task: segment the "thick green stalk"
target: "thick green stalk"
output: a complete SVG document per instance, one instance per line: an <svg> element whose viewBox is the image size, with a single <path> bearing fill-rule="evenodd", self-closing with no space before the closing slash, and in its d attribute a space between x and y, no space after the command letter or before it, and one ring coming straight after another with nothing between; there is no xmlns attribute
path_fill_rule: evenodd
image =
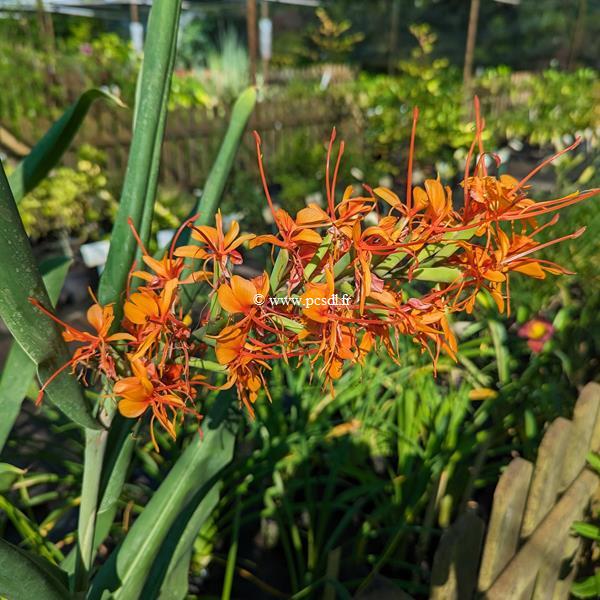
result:
<svg viewBox="0 0 600 600"><path fill-rule="evenodd" d="M87 590L89 577L93 561L94 549L94 538L100 482L100 478L108 433L105 429L98 431L86 429L85 434L85 443L84 466L81 499L78 522L78 539L74 583L75 591L83 592Z"/></svg>
<svg viewBox="0 0 600 600"><path fill-rule="evenodd" d="M233 583L233 579L237 557L242 502L240 497L237 497L234 518L231 544L228 552L225 575L223 585L221 600L230 600Z"/></svg>
<svg viewBox="0 0 600 600"><path fill-rule="evenodd" d="M168 109L168 100L170 89L170 85L164 91L160 112L158 130L155 142L151 166L148 179L148 185L139 232L140 237L146 244L150 237L158 179L160 167L161 151L165 128ZM169 64L169 69L171 73L174 66L176 52L177 36L174 36L170 53ZM139 263L141 259L141 251L138 247L136 254L136 259ZM134 122L137 120L137 113Z"/></svg>
<svg viewBox="0 0 600 600"><path fill-rule="evenodd" d="M170 88L172 69L171 54L177 33L182 0L155 0L150 13L143 65L140 75L141 81L139 88L139 105L136 109L136 116L133 135L119 209L111 237L111 244L105 270L101 279L98 294L101 304L116 302L117 323L120 312L118 301L126 283L128 273L137 250L137 244L132 235L127 220L131 218L136 228L140 228L150 185L153 181L152 172L158 139L162 139L161 120L161 110Z"/></svg>
<svg viewBox="0 0 600 600"><path fill-rule="evenodd" d="M150 13L145 51L138 88L138 103L136 104L133 135L119 209L112 232L110 248L106 266L100 282L98 297L101 304L115 303L115 328L120 323L122 312L121 296L126 284L128 274L138 248L128 223L129 218L139 231L143 226L142 239L147 242L149 232L166 117L166 105L169 94L181 5L181 0L155 0ZM85 590L89 571L93 562L96 521L107 434L87 435L81 505L78 526L78 552L74 577L76 590ZM107 404L103 416L103 421L109 427L114 417L114 406Z"/></svg>

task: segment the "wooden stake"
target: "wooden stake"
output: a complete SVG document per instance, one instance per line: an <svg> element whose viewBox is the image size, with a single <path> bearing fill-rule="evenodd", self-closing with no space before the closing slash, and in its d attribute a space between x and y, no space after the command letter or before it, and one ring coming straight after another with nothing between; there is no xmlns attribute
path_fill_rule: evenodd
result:
<svg viewBox="0 0 600 600"><path fill-rule="evenodd" d="M247 26L248 48L250 63L250 77L252 85L256 84L257 58L257 9L256 0L247 0Z"/></svg>
<svg viewBox="0 0 600 600"><path fill-rule="evenodd" d="M467 39L464 64L463 78L463 82L465 94L466 97L470 95L472 91L473 66L474 60L474 55L478 21L480 8L480 0L471 0L470 11L467 35Z"/></svg>

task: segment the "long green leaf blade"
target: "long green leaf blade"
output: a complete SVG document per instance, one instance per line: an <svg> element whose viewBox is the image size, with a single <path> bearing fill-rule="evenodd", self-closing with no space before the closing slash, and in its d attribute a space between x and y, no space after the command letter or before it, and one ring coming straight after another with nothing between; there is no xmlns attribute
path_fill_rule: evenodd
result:
<svg viewBox="0 0 600 600"><path fill-rule="evenodd" d="M6 359L3 372L0 377L0 413L3 417L0 421L0 453L4 446L20 410L22 402L36 373L36 366L18 344L13 343ZM39 267L43 276L43 280L53 306L56 304L71 262L68 258L62 257L46 261Z"/></svg>
<svg viewBox="0 0 600 600"><path fill-rule="evenodd" d="M157 163L155 156L164 132L164 121L161 117L162 107L168 96L172 72L171 53L177 33L182 0L155 0L150 13L139 90L139 104L136 108L136 116L133 135L119 209L112 232L110 248L105 269L100 281L98 296L102 304L117 302L125 286L128 274L137 250L137 244L129 229L128 218L131 218L136 228L140 231L146 202L154 199L149 186L157 184L151 170ZM115 310L117 317L120 311Z"/></svg>
<svg viewBox="0 0 600 600"><path fill-rule="evenodd" d="M200 215L198 224L211 224L218 207L240 143L247 124L256 104L256 89L252 87L242 92L234 104L229 125L215 162L206 181L202 195L198 203L196 212Z"/></svg>
<svg viewBox="0 0 600 600"><path fill-rule="evenodd" d="M69 146L80 127L92 104L99 99L106 99L120 106L124 106L121 100L109 93L98 89L90 89L83 93L50 128L42 138L11 174L8 179L17 204L39 183L58 162Z"/></svg>
<svg viewBox="0 0 600 600"><path fill-rule="evenodd" d="M42 381L46 380L70 359L67 348L57 328L49 318L43 315L30 303L29 298L35 298L49 308L50 300L37 266L2 165L0 166L0 315L13 336L25 352L38 366L38 373ZM93 418L78 382L64 370L50 384L47 389L48 398L71 419L80 425L96 429L100 427Z"/></svg>

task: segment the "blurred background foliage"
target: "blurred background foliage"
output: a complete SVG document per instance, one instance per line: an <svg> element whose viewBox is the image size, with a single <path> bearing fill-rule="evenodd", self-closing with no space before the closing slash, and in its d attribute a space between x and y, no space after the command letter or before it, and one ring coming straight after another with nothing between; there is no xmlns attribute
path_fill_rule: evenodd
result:
<svg viewBox="0 0 600 600"><path fill-rule="evenodd" d="M513 312L500 317L489 298L481 296L474 315L452 324L460 340L458 362L442 359L435 375L429 360L407 346L401 366L376 355L363 368L345 373L334 397L313 381L309 365L275 367L269 379L273 404L263 398L257 405L257 419L240 432L236 455L228 469L219 506L197 539L190 567L190 593L219 598L223 580L233 568L236 597L322 597L327 577L337 580L347 595L378 574L416 597L427 597L431 558L442 531L474 500L486 515L500 471L517 454L533 460L545 426L557 416L569 417L580 386L599 377L600 309L598 264L600 259L600 210L593 200L566 209L551 235L559 237L587 225L585 236L548 249L543 256L576 271L575 275L539 281L515 277L511 284ZM367 17L364 1L332 0L318 10L271 4L274 33L270 78L260 89L263 103L282 102L293 119L296 101L343 105L357 129L349 138L340 176L343 184L386 184L402 192L413 106L420 107L414 182L440 174L456 191L473 133L469 104L464 97L462 71L469 5L465 0L370 0ZM539 162L581 136L583 142L533 180L536 198L549 198L600 185L600 79L600 10L593 0L503 3L482 0L475 53L474 85L486 116L486 147L503 157L502 169L521 177ZM52 15L52 37L39 16L23 14L0 20L0 126L26 143L29 124L51 122L86 87L105 86L133 107L140 58L119 28L104 20ZM66 556L75 536L83 437L46 403L37 411L29 401L8 440L0 440L0 535L58 563ZM205 109L207 121L223 114L251 78L243 9L208 9L202 17L183 18L169 107L173 122L191 110ZM75 142L75 154L23 200L19 208L28 233L35 244L65 236L75 243L103 239L109 233L122 173L112 166L110 152ZM309 202L323 202L326 135L321 130L289 126L282 147L264 149L274 201L293 214ZM105 549L117 545L184 447L187 435L162 436L159 455L141 433L116 520ZM221 205L226 217L236 216L246 231L269 231L256 166L247 162L234 169ZM157 200L152 232L172 229L188 215L202 189L162 182ZM555 331L540 353L531 352L518 329L534 317L551 322ZM343 63L349 76L328 82L326 63ZM81 303L60 308L76 322L86 307ZM215 151L197 140L184 140L208 155ZM397 24L393 44L389 38L393 10ZM204 392L207 406L216 394Z"/></svg>

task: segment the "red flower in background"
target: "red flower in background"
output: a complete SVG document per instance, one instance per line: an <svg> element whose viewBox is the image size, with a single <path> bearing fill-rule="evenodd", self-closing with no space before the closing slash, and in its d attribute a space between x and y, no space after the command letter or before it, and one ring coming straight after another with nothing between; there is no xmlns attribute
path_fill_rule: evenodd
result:
<svg viewBox="0 0 600 600"><path fill-rule="evenodd" d="M547 320L540 318L535 318L530 320L520 327L518 331L518 336L527 339L527 344L532 351L537 353L541 352L545 343L551 339L555 330L554 326Z"/></svg>

